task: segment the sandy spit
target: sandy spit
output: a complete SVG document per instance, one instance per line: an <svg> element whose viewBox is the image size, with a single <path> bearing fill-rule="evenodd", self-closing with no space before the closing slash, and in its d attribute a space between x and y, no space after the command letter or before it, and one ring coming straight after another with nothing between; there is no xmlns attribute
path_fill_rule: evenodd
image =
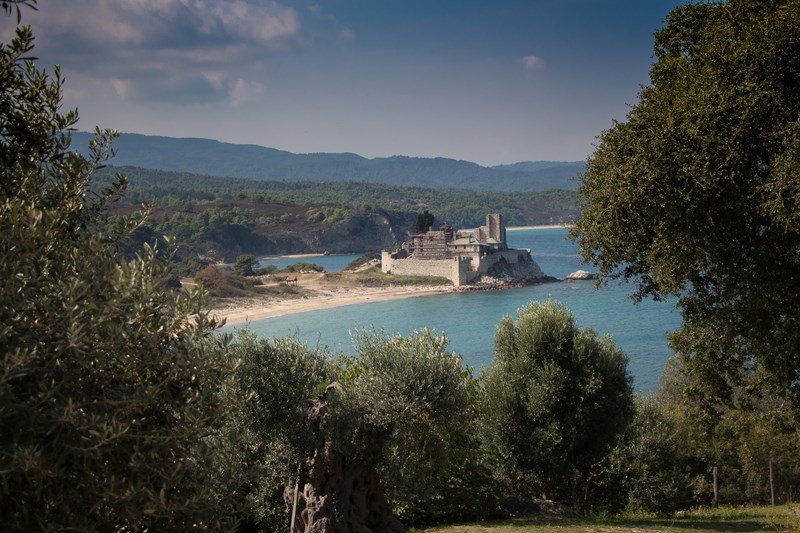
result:
<svg viewBox="0 0 800 533"><path fill-rule="evenodd" d="M270 318L311 311L357 304L447 293L452 292L452 287L442 286L438 287L402 287L372 288L350 288L332 291L300 299L282 299L253 297L233 299L229 302L220 302L210 310L210 314L219 318L224 318L227 325L235 325L266 318Z"/></svg>

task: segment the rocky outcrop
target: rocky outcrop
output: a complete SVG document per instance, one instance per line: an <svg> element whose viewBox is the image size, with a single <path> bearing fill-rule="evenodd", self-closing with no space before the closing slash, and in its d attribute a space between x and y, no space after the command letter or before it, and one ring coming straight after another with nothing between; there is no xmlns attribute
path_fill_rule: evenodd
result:
<svg viewBox="0 0 800 533"><path fill-rule="evenodd" d="M342 451L342 443L337 443L330 403L340 392L340 386L336 383L328 386L321 398L310 402L307 416L316 436L314 455L308 463L307 481L296 496L294 487L287 487L283 495L289 511L296 507L294 519L295 530L307 533L401 533L405 531L404 527L393 515L383 492L377 472L370 463L348 457Z"/></svg>
<svg viewBox="0 0 800 533"><path fill-rule="evenodd" d="M327 250L333 253L358 253L367 250L377 250L391 248L399 244L405 237L405 228L411 223L408 218L381 212L355 214L347 220L325 225L314 232L303 237L307 250Z"/></svg>
<svg viewBox="0 0 800 533"><path fill-rule="evenodd" d="M582 270L578 270L565 277L565 281L591 280L594 279L594 275L592 273Z"/></svg>
<svg viewBox="0 0 800 533"><path fill-rule="evenodd" d="M533 283L548 279L542 271L538 264L533 260L530 254L527 250L509 250L509 251L493 254L498 257L488 268L487 273L490 277L508 281L512 281L528 283Z"/></svg>

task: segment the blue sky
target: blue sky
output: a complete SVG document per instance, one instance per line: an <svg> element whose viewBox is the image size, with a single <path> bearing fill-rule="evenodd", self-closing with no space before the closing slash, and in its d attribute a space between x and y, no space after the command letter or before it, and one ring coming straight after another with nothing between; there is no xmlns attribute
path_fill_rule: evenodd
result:
<svg viewBox="0 0 800 533"><path fill-rule="evenodd" d="M23 21L33 26L40 66L60 65L66 78L65 108L79 108L81 130L107 126L121 131L180 137L201 137L301 152L353 152L368 157L400 155L462 159L488 165L530 160L581 160L590 154L599 134L624 117L642 85L647 84L652 57L652 36L678 0L318 0L314 1L204 0L40 0L40 12L23 11ZM11 16L1 22L5 40L14 22Z"/></svg>

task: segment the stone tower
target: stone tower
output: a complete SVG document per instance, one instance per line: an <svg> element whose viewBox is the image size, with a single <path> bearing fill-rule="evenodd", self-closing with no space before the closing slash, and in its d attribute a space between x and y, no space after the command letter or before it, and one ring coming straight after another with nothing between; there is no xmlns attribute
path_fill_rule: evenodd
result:
<svg viewBox="0 0 800 533"><path fill-rule="evenodd" d="M486 221L486 227L488 230L488 237L500 243L506 243L506 229L502 221L502 215L498 213L495 214L487 214Z"/></svg>

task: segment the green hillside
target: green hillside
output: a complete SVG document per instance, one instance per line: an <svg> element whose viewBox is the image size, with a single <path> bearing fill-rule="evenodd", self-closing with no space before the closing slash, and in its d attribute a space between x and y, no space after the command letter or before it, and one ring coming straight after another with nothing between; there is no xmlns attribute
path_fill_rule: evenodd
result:
<svg viewBox="0 0 800 533"><path fill-rule="evenodd" d="M159 137L129 133L122 134L115 144L117 155L113 162L117 165L181 172L262 180L313 181L339 182L352 181L433 188L463 189L482 191L538 191L550 189L577 189L577 175L585 169L585 162L530 162L494 167L484 167L471 162L442 158L425 158L398 156L369 159L350 153L330 154L326 153L299 154L253 145L230 144L208 139ZM91 135L77 131L73 135L72 148L85 154Z"/></svg>

